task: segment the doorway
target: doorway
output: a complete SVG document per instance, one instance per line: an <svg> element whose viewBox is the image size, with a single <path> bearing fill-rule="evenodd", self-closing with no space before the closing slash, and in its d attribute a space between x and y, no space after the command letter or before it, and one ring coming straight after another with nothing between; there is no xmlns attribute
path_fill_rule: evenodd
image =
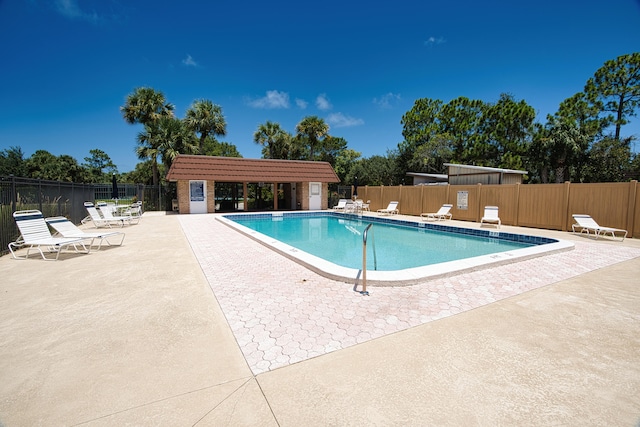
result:
<svg viewBox="0 0 640 427"><path fill-rule="evenodd" d="M322 205L322 184L319 182L309 182L309 210L320 210Z"/></svg>
<svg viewBox="0 0 640 427"><path fill-rule="evenodd" d="M206 181L189 181L190 203L190 213L194 214L207 213L206 186Z"/></svg>

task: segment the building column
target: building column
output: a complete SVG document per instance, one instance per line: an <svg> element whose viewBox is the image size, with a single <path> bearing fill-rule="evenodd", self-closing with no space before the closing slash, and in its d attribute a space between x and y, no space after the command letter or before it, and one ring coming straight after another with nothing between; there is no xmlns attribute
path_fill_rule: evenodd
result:
<svg viewBox="0 0 640 427"><path fill-rule="evenodd" d="M274 181L273 186L274 202L274 206L273 210L276 211L278 210L278 183Z"/></svg>
<svg viewBox="0 0 640 427"><path fill-rule="evenodd" d="M247 182L243 182L243 189L244 207L244 211L248 211L248 192L247 194L248 187Z"/></svg>

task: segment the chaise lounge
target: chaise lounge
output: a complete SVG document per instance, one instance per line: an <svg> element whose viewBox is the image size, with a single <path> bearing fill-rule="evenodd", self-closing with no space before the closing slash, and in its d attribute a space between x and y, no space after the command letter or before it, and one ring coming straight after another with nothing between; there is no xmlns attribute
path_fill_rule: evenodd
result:
<svg viewBox="0 0 640 427"><path fill-rule="evenodd" d="M75 238L92 239L91 245L92 247L97 239L97 246L96 250L100 250L103 241L107 243L108 246L116 245L121 246L125 237L124 233L119 231L99 232L86 232L79 228L65 217L60 216L58 217L45 218L46 223L52 227L55 231L63 237L70 238ZM108 238L120 238L119 243L111 243Z"/></svg>
<svg viewBox="0 0 640 427"><path fill-rule="evenodd" d="M73 248L74 253L89 253L90 249L85 244L86 238L76 237L72 238L64 237L53 237L42 214L39 210L23 210L14 212L13 216L20 231L21 235L15 242L9 243L8 247L14 259L27 259L32 250L37 250L44 260L58 260L61 252ZM18 256L14 251L27 246L27 251L24 257ZM56 253L55 258L49 258L45 256L45 251L49 253Z"/></svg>
<svg viewBox="0 0 640 427"><path fill-rule="evenodd" d="M139 216L134 216L130 214L114 215L113 212L114 206L109 206L105 204L98 204L97 208L100 212L105 220L113 222L120 222L122 226L126 224L129 225L138 223L140 218Z"/></svg>
<svg viewBox="0 0 640 427"><path fill-rule="evenodd" d="M627 230L609 227L600 226L591 216L584 214L573 214L572 216L575 222L572 226L572 230L575 234L578 228L580 233L585 233L590 237L592 231L596 240L602 235L605 236L608 234L614 239L616 238L616 233L622 234L621 241L624 241L627 235Z"/></svg>
<svg viewBox="0 0 640 427"><path fill-rule="evenodd" d="M105 227L111 228L113 221L108 220L104 218L98 211L93 202L84 202L85 209L87 210L88 216L82 220L82 224L89 222L93 223L94 227L98 228ZM114 223L120 223L122 226L122 222L117 221Z"/></svg>
<svg viewBox="0 0 640 427"><path fill-rule="evenodd" d="M377 210L377 213L385 215L392 215L397 214L400 212L397 208L399 202L397 201L390 201L386 209L381 209Z"/></svg>
<svg viewBox="0 0 640 427"><path fill-rule="evenodd" d="M347 204L347 199L339 199L339 201L337 205L333 206L333 210L344 210Z"/></svg>
<svg viewBox="0 0 640 427"><path fill-rule="evenodd" d="M422 213L420 217L424 220L442 220L451 219L452 215L450 211L452 207L452 204L443 204L441 208L435 213Z"/></svg>

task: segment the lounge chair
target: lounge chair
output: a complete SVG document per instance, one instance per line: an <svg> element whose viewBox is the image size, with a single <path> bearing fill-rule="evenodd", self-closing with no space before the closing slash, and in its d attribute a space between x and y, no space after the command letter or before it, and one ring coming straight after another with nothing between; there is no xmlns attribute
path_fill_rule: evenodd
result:
<svg viewBox="0 0 640 427"><path fill-rule="evenodd" d="M126 224L131 225L140 222L140 217L131 215L131 213L127 214L115 215L113 213L115 206L103 205L98 204L98 208L104 219L113 222L120 222L121 227Z"/></svg>
<svg viewBox="0 0 640 427"><path fill-rule="evenodd" d="M138 216L135 217L130 214L117 215L117 216L113 214L113 206L106 205L104 206L98 205L97 209L98 208L104 219L112 222L112 223L116 222L120 222L121 226L125 224L138 224L140 217Z"/></svg>
<svg viewBox="0 0 640 427"><path fill-rule="evenodd" d="M77 253L89 253L90 249L85 244L87 239L78 237L71 238L63 237L53 237L40 210L25 210L14 212L13 216L20 231L21 235L19 239L14 242L9 243L8 247L14 259L27 259L32 250L37 250L44 260L58 260L60 253L64 250L72 248ZM13 250L27 246L27 251L25 257L20 257ZM44 253L43 249L50 253L56 253L55 258L47 258ZM80 246L83 250L78 250Z"/></svg>
<svg viewBox="0 0 640 427"><path fill-rule="evenodd" d="M362 200L356 200L352 202L348 201L346 206L344 210L345 212L356 213L361 213L363 204Z"/></svg>
<svg viewBox="0 0 640 427"><path fill-rule="evenodd" d="M452 215L450 211L452 207L452 204L443 204L441 208L435 213L422 213L420 217L424 220L442 220L451 219Z"/></svg>
<svg viewBox="0 0 640 427"><path fill-rule="evenodd" d="M57 233L64 237L71 238L77 238L92 239L91 246L97 241L97 250L99 250L103 242L106 242L109 246L114 245L121 246L126 235L122 232L117 231L103 232L86 232L78 227L66 218L60 216L58 217L45 218L46 223L50 225ZM120 239L118 243L111 243L108 238Z"/></svg>
<svg viewBox="0 0 640 427"><path fill-rule="evenodd" d="M344 210L347 204L347 199L339 199L339 201L337 205L332 208L335 210Z"/></svg>
<svg viewBox="0 0 640 427"><path fill-rule="evenodd" d="M575 222L572 226L572 230L574 234L579 227L581 233L586 233L589 237L592 231L595 238L596 239L602 235L606 236L608 233L614 240L616 237L616 233L622 234L621 242L627 237L627 230L600 226L591 216L584 214L574 214L572 216Z"/></svg>
<svg viewBox="0 0 640 427"><path fill-rule="evenodd" d="M500 228L501 224L501 221L498 215L498 206L485 206L484 214L481 220L481 227L484 222L489 223L493 223L497 224L497 228Z"/></svg>
<svg viewBox="0 0 640 427"><path fill-rule="evenodd" d="M397 208L399 202L395 201L390 201L386 209L381 209L377 210L377 213L387 215L392 215L397 214L400 212Z"/></svg>
<svg viewBox="0 0 640 427"><path fill-rule="evenodd" d="M142 216L142 202L138 201L130 205L130 207L124 210L123 215L129 215L135 218L138 218L138 221Z"/></svg>
<svg viewBox="0 0 640 427"><path fill-rule="evenodd" d="M122 225L122 222L118 221L111 221L104 218L99 212L92 202L84 202L85 209L88 211L89 216L80 221L84 224L90 222L97 228L106 227L111 228L112 224L118 224Z"/></svg>

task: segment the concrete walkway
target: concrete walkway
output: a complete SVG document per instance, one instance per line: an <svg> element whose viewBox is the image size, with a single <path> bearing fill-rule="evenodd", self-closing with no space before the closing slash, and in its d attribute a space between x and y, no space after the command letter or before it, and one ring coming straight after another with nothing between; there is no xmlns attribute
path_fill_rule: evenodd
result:
<svg viewBox="0 0 640 427"><path fill-rule="evenodd" d="M0 259L0 426L147 425L188 426L411 425L468 426L525 425L637 426L640 419L640 240L591 240L566 233L506 227L502 229L575 240L576 250L402 288L371 288L369 298L353 292L353 283L334 282L311 272L216 221L214 215L181 216L147 212L140 224L124 228L127 235L123 247L111 247L86 255L63 255L59 261ZM478 227L476 223L455 223L461 226Z"/></svg>

